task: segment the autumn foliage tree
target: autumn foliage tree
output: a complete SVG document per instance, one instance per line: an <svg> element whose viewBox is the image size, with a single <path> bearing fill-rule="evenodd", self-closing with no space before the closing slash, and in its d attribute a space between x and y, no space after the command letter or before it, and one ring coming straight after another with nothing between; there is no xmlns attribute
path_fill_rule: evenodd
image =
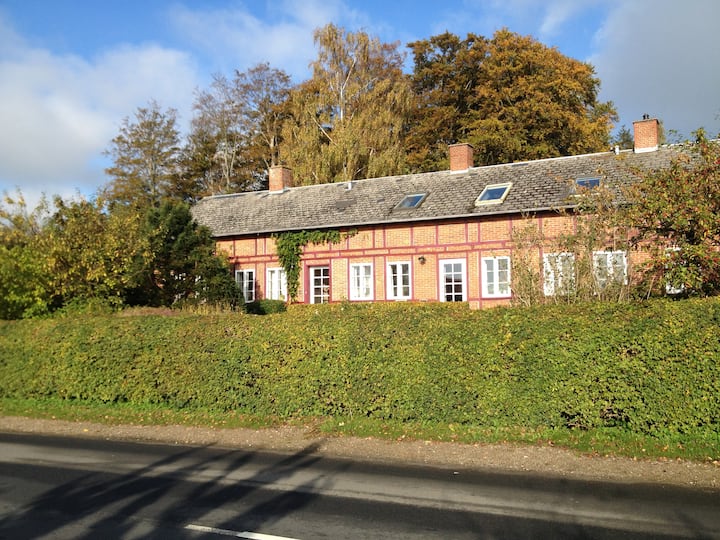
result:
<svg viewBox="0 0 720 540"><path fill-rule="evenodd" d="M499 30L490 40L470 33L464 41L449 33L409 44L415 59L413 86L421 106L410 131L410 163L422 170L438 169L445 164L439 150L450 142L469 142L474 145L479 162L484 165L601 151L609 147L611 127L617 115L611 102L598 102L599 82L592 66L563 55L556 49L547 47L530 37L521 36L507 30Z"/></svg>
<svg viewBox="0 0 720 540"><path fill-rule="evenodd" d="M403 56L397 50L398 44L385 44L363 32L349 32L330 24L315 31L315 42L318 47L318 58L312 63L313 77L294 89L289 102L290 119L285 122L280 150L280 159L294 170L296 183L307 184L343 181L398 173L403 170L404 154L402 135L412 101L411 89L402 71Z"/></svg>
<svg viewBox="0 0 720 540"><path fill-rule="evenodd" d="M629 220L638 229L634 241L638 244L649 247L651 257L645 267L646 282L649 292L663 293L668 292L690 295L712 295L720 293L720 147L717 142L709 141L702 130L697 130L695 144L689 147L690 153L679 154L670 167L647 173L639 173L640 179L629 191L631 203Z"/></svg>

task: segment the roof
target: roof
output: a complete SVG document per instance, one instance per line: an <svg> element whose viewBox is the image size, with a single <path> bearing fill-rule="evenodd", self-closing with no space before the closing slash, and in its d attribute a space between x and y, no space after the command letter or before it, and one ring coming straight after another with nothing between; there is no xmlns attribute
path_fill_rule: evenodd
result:
<svg viewBox="0 0 720 540"><path fill-rule="evenodd" d="M678 146L666 146L652 152L636 153L631 151L609 152L471 168L465 171L444 171L393 176L347 182L289 188L281 192L258 191L208 197L201 200L191 209L198 223L209 227L214 237L268 234L286 231L332 228L348 228L373 225L467 218L555 210L572 206L572 185L577 178L600 178L605 184L614 188L632 181L632 170L654 170L668 167L681 150ZM487 185L512 183L505 199L496 204L475 205L476 200ZM408 195L428 194L416 208L395 208Z"/></svg>

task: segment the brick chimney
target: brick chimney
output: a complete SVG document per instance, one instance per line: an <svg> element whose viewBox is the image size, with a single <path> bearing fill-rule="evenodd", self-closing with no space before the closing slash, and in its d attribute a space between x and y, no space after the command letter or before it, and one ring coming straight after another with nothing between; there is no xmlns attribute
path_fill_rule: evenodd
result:
<svg viewBox="0 0 720 540"><path fill-rule="evenodd" d="M292 170L290 168L280 165L275 165L270 167L269 172L269 192L281 192L292 186L293 178Z"/></svg>
<svg viewBox="0 0 720 540"><path fill-rule="evenodd" d="M473 147L467 143L459 143L457 144L449 145L449 151L450 171L464 171L474 166L473 157Z"/></svg>
<svg viewBox="0 0 720 540"><path fill-rule="evenodd" d="M657 151L659 142L659 122L656 118L651 118L646 113L641 120L633 122L634 132L634 152L637 153Z"/></svg>

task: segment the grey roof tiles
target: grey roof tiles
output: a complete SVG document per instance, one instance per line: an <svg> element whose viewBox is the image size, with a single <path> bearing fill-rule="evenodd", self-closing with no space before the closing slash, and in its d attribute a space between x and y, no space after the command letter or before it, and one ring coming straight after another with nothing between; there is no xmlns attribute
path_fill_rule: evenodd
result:
<svg viewBox="0 0 720 540"><path fill-rule="evenodd" d="M384 177L347 182L296 187L279 192L257 191L203 198L192 209L193 215L200 224L208 226L215 238L233 236L264 234L293 230L356 227L366 225L452 219L557 209L572 206L572 184L579 177L599 177L612 189L632 181L634 169L650 170L668 167L672 158L682 151L682 147L662 147L655 152L635 153L629 151L600 153L473 168L459 172L445 171ZM503 203L475 206L475 200L487 185L511 182L512 186ZM406 195L427 193L419 207L409 209L395 208Z"/></svg>

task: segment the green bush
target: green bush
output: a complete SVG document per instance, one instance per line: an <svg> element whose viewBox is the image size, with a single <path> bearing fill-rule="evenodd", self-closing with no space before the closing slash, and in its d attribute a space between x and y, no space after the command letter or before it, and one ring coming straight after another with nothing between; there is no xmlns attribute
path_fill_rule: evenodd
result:
<svg viewBox="0 0 720 540"><path fill-rule="evenodd" d="M255 317L240 313L141 315L105 314L0 323L0 397L45 398L201 408L280 418L331 416L500 428L517 426L583 429L614 427L642 434L661 435L695 432L720 433L720 298L631 304L601 303L473 311L460 304L339 304L316 306L291 305L287 312Z"/></svg>
<svg viewBox="0 0 720 540"><path fill-rule="evenodd" d="M250 314L261 315L265 315L285 312L287 308L286 303L280 300L261 299L253 302L245 303L245 312Z"/></svg>

